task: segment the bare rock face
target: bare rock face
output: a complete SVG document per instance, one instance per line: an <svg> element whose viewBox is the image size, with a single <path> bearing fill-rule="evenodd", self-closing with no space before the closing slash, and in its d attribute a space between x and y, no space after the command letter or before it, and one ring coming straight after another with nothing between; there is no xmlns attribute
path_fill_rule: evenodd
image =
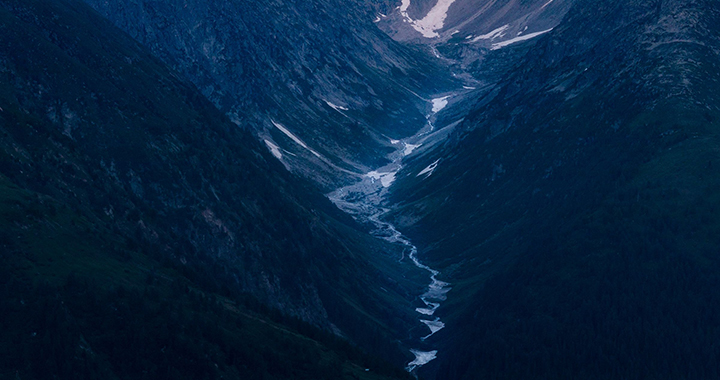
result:
<svg viewBox="0 0 720 380"><path fill-rule="evenodd" d="M381 28L394 38L401 41L411 41L434 44L444 43L450 40L461 41L480 47L490 47L496 44L551 29L559 23L573 2L572 0L542 0L536 1L502 0L403 0L402 5L384 17L379 17L378 22Z"/></svg>
<svg viewBox="0 0 720 380"><path fill-rule="evenodd" d="M354 180L357 174L380 161L389 147L389 139L410 135L422 126L424 101L416 95L421 92L438 89L449 83L439 67L417 52L401 46L390 39L372 23L373 11L386 8L382 2L351 2L333 0L257 2L199 1L112 1L86 0L89 4L192 81L206 97L238 124L254 129L261 139L278 148L276 156L289 168L313 180L326 190L335 184Z"/></svg>
<svg viewBox="0 0 720 380"><path fill-rule="evenodd" d="M561 22L575 0L547 0L541 1L497 0L403 0L401 4L388 14L378 14L376 21L379 27L395 40L423 46L441 62L449 66L455 77L463 79L466 85L475 88L485 88L498 82L504 73L513 67L539 37L549 32Z"/></svg>

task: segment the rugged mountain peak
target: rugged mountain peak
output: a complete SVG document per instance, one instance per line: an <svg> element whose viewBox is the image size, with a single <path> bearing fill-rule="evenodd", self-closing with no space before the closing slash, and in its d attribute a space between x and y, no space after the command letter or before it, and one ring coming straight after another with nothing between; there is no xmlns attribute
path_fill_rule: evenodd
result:
<svg viewBox="0 0 720 380"><path fill-rule="evenodd" d="M572 0L544 0L526 1L514 0L510 1L486 0L403 0L401 5L388 16L378 18L378 25L395 39L401 41L413 41L433 44L446 42L451 40L471 43L477 47L500 48L514 42L529 39L551 29L558 24L573 2Z"/></svg>

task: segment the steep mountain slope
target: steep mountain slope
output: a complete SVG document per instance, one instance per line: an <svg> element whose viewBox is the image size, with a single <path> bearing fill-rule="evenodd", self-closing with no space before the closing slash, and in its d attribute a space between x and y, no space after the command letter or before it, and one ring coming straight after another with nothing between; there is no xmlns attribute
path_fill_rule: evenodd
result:
<svg viewBox="0 0 720 380"><path fill-rule="evenodd" d="M404 43L422 46L442 63L449 67L453 76L463 81L465 89L478 89L475 97L483 96L484 90L496 85L503 74L513 67L539 37L553 29L563 18L575 0L500 1L476 0L404 0L401 5L387 14L381 13L376 20L379 27L395 39Z"/></svg>
<svg viewBox="0 0 720 380"><path fill-rule="evenodd" d="M391 149L389 140L411 135L422 126L426 102L417 95L447 87L450 81L438 65L418 52L395 43L373 25L370 2L329 0L267 2L263 1L177 0L160 2L145 0L122 1L86 0L89 4L188 78L220 109L238 123L252 126L288 167L331 190L337 184L356 180L358 175L377 165Z"/></svg>
<svg viewBox="0 0 720 380"><path fill-rule="evenodd" d="M381 379L410 377L397 367L412 360L404 344L422 342L413 364L424 378L451 379L718 379L720 286L720 179L715 168L720 157L720 10L712 0L403 1L397 10L390 1L211 1L86 0L111 22L76 0L0 0L0 313L5 331L0 337L0 377L41 379L53 377L128 379L144 378ZM383 163L392 138L409 135L424 125L428 132L396 152L390 187L368 175L377 203L368 218L401 248L371 237L305 182L284 170L282 164L329 189ZM425 95L450 85L439 62L472 70L478 88L433 103L450 102L449 110L424 119ZM437 48L435 63L381 35L370 22L375 15L384 30L400 25L412 33L393 37ZM397 206L383 223L388 191ZM438 36L418 38L417 27L427 27ZM417 313L438 319L418 323ZM398 263L417 259L418 269ZM424 290L428 272L434 283Z"/></svg>
<svg viewBox="0 0 720 380"><path fill-rule="evenodd" d="M411 272L395 263L394 248L366 235L306 182L288 173L250 133L232 123L193 87L83 3L72 0L34 1L0 1L0 183L2 227L3 295L23 290L2 306L20 314L12 320L21 324L38 309L20 308L14 301L42 306L36 295L44 291L36 285L47 281L54 311L44 316L72 326L72 339L59 345L78 343L95 364L122 362L119 351L103 351L123 334L103 338L102 328L87 326L93 321L92 310L83 309L81 300L109 297L121 304L137 302L144 290L156 294L133 317L138 324L146 317L162 324L168 311L182 327L192 324L194 316L221 329L230 328L235 342L244 338L232 325L235 317L214 322L201 306L184 308L198 294L212 300L221 295L230 304L241 299L257 300L287 315L344 336L398 364L408 361L391 339L400 338L414 321L407 295L415 293ZM67 352L47 341L35 346L22 333L3 342L3 349L22 343L28 357L54 352L58 364ZM71 275L88 283L74 300L74 290L57 290ZM151 372L145 375L157 379L163 366L150 359L132 370ZM299 351L303 345L292 328L286 337ZM283 343L258 343L257 352L272 352L262 344L283 348ZM109 319L113 313L103 304L98 319ZM112 293L115 287L130 288L131 295ZM186 354L189 361L205 360L194 351ZM244 316L236 318L266 320L267 316ZM244 363L222 364L227 371ZM33 372L33 368L14 368L24 374ZM118 378L136 375L116 370ZM143 338L143 331L133 330L135 339ZM173 305L171 288L180 301ZM294 363L316 369L314 363ZM157 306L174 306L155 312Z"/></svg>
<svg viewBox="0 0 720 380"><path fill-rule="evenodd" d="M717 254L720 232L717 162L720 72L720 10L712 1L667 0L646 2L610 1L579 1L558 27L541 38L500 84L480 100L446 145L408 165L394 187L394 197L401 205L394 218L421 248L421 256L440 269L455 286L439 312L447 326L437 344L444 345L428 374L443 378L571 379L632 378L717 378L718 351L720 299L714 289L720 281L720 262Z"/></svg>

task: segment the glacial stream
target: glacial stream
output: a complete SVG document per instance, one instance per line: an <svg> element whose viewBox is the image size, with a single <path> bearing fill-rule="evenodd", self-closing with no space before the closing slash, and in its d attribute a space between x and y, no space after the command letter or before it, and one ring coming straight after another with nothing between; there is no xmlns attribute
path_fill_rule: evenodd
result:
<svg viewBox="0 0 720 380"><path fill-rule="evenodd" d="M446 293L451 289L449 283L441 281L437 278L440 272L422 263L417 256L418 250L409 239L404 236L390 223L386 222L381 217L390 210L384 207L388 189L395 179L396 174L402 169L402 160L422 145L422 138L433 131L432 117L447 105L447 97L432 99L432 110L428 116L428 123L419 133L414 136L401 140L395 140L389 141L398 149L389 156L390 163L365 174L360 182L336 190L328 195L329 199L342 210L348 213L361 222L369 222L376 228L371 232L374 236L405 247L404 251L413 264L429 273L430 281L427 291L419 297L426 306L416 308L419 320L428 327L428 334L420 339L422 342L445 327L439 317L434 317L435 312L446 297ZM407 364L406 369L411 372L436 358L437 350L410 349L411 353L415 354L415 359Z"/></svg>

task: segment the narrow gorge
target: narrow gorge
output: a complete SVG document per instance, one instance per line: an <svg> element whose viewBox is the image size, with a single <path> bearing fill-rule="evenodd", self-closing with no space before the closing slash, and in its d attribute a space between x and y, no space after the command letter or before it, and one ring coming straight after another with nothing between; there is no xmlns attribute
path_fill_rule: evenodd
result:
<svg viewBox="0 0 720 380"><path fill-rule="evenodd" d="M411 339L413 346L410 350L416 358L407 365L406 369L411 372L436 358L437 351L424 341L445 327L439 317L432 318L442 302L447 298L446 294L451 290L450 283L440 280L441 273L425 264L418 257L418 248L392 224L384 220L383 216L391 209L387 197L389 189L398 173L403 167L403 159L409 156L429 140L435 138L432 134L435 130L434 124L437 114L447 106L449 100L454 94L446 94L427 101L429 110L426 117L426 124L413 136L400 140L391 140L390 143L397 149L387 157L391 162L365 174L359 182L339 188L327 195L330 200L361 223L372 225L372 235L403 247L403 254L399 261L413 265L428 272L430 276L430 283L424 293L418 297L424 305L415 309L422 324L426 325L429 330L426 334ZM417 174L419 176L430 176L434 167L429 167Z"/></svg>

